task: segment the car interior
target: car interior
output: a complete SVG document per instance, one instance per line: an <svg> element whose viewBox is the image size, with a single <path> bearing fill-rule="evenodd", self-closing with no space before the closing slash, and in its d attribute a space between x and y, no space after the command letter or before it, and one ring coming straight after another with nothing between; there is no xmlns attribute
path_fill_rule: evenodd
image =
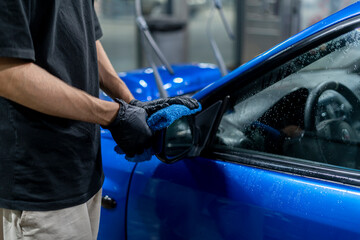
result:
<svg viewBox="0 0 360 240"><path fill-rule="evenodd" d="M236 151L253 151L262 152L339 166L354 169L360 169L359 141L360 137L360 79L359 72L360 60L359 31L355 29L301 55L273 70L254 80L255 84L261 86L265 85L263 81L276 82L268 87L244 93L241 89L232 95L233 100L222 118L215 141L215 146L221 149Z"/></svg>

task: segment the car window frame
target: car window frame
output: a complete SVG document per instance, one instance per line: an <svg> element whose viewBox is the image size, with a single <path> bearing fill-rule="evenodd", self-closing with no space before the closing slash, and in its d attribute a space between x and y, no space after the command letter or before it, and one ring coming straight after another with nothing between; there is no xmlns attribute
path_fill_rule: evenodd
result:
<svg viewBox="0 0 360 240"><path fill-rule="evenodd" d="M224 100L224 104L221 111L218 115L213 129L211 129L211 137L201 155L206 158L245 165L263 169L271 170L288 174L292 174L350 185L360 187L360 171L345 168L338 166L334 166L322 163L261 152L250 151L245 149L236 152L229 149L222 151L213 147L212 145L216 136L216 132L225 111L227 102L231 101L231 96L241 88L247 88L258 87L260 91L275 83L270 81L261 80L261 75L264 75L302 54L345 33L360 27L360 16L356 16L336 24L326 29L306 38L294 45L276 54L254 68L242 73L233 80L225 84L220 88L217 89L209 95L204 97L203 102L205 106L212 103L213 101ZM256 86L257 81L262 81L260 85Z"/></svg>

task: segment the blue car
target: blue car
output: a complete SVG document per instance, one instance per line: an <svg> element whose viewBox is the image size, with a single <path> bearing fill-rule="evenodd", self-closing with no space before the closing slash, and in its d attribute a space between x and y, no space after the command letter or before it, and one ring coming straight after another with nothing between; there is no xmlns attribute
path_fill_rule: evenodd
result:
<svg viewBox="0 0 360 240"><path fill-rule="evenodd" d="M232 239L297 239L360 239L360 55L360 3L356 3L303 31L245 64L193 95L202 103L203 110L195 115L179 119L162 132L161 152L149 161L138 163L129 162L113 151L115 144L107 131L102 131L102 145L103 163L106 179L103 188L103 203L99 239ZM169 95L177 95L176 90Z"/></svg>

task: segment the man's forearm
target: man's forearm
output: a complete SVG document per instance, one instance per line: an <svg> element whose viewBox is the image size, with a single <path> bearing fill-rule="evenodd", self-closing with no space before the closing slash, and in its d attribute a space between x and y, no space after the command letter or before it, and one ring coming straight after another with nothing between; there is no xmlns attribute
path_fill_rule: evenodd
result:
<svg viewBox="0 0 360 240"><path fill-rule="evenodd" d="M118 76L106 54L99 40L96 43L97 51L98 65L100 81L100 86L103 91L107 93L110 97L114 98L118 98L122 99L128 103L134 98L126 85Z"/></svg>
<svg viewBox="0 0 360 240"><path fill-rule="evenodd" d="M23 62L21 60L13 59L0 58L0 96L8 99L32 109L49 115L71 119L107 125L114 119L119 108L119 104L101 100L90 95L85 92L70 86L38 66L36 64Z"/></svg>

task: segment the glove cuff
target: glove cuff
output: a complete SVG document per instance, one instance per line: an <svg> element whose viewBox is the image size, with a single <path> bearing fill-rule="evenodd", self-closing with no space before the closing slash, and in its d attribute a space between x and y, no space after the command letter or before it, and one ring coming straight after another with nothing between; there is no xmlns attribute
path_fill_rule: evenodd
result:
<svg viewBox="0 0 360 240"><path fill-rule="evenodd" d="M112 127L117 125L121 120L123 115L124 115L127 108L127 103L121 99L115 98L114 101L120 105L119 109L115 118L109 125L105 126L101 125L102 128L105 129L109 129L109 131Z"/></svg>

